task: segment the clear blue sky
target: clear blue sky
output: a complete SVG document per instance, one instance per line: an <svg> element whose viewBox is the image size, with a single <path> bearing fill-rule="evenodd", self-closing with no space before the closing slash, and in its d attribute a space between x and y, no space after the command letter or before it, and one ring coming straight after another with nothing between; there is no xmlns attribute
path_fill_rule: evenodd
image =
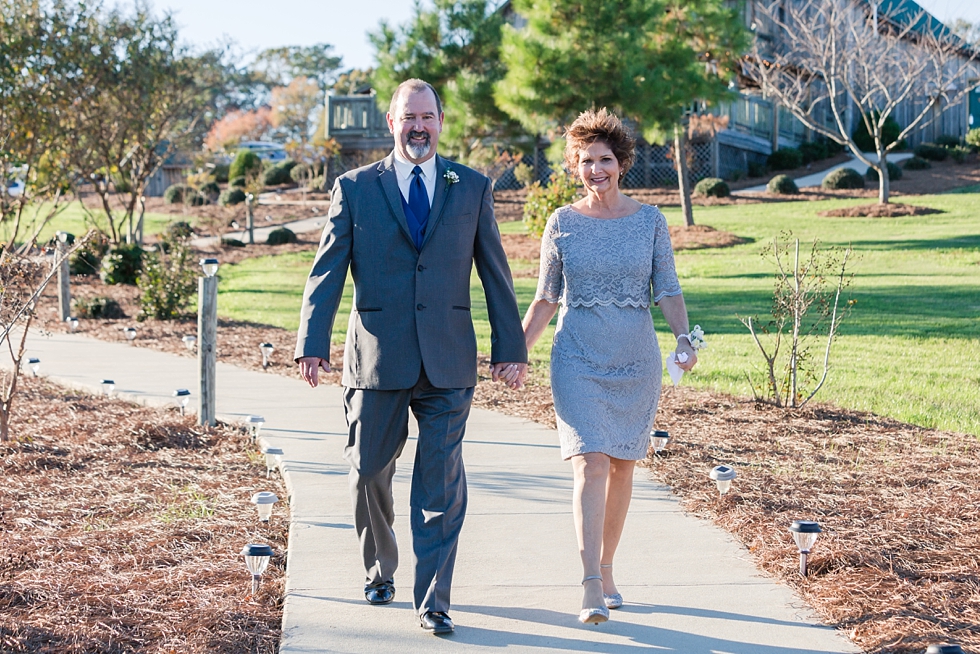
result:
<svg viewBox="0 0 980 654"><path fill-rule="evenodd" d="M343 56L345 67L369 68L373 62L373 51L367 39L367 31L376 29L380 20L384 18L395 24L405 22L412 14L413 0L281 0L275 3L264 0L238 0L232 2L213 0L153 0L156 10L173 10L185 41L199 45L215 45L223 36L234 40L243 52L255 52L270 47L324 43L333 44L336 54ZM980 24L980 0L919 0L919 4L946 23L960 17Z"/></svg>

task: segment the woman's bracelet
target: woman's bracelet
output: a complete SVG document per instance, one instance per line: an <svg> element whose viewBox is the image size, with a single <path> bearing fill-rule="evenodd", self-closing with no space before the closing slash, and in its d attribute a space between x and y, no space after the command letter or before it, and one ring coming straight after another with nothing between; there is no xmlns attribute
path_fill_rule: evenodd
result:
<svg viewBox="0 0 980 654"><path fill-rule="evenodd" d="M687 334L681 334L676 337L678 342L679 342L681 338L685 338L693 350L698 351L707 347L703 331L698 324L695 326L691 332Z"/></svg>
<svg viewBox="0 0 980 654"><path fill-rule="evenodd" d="M676 335L676 340L679 341L683 338L687 340L690 345L692 342L689 334L684 333L686 334L681 334L677 336Z"/></svg>

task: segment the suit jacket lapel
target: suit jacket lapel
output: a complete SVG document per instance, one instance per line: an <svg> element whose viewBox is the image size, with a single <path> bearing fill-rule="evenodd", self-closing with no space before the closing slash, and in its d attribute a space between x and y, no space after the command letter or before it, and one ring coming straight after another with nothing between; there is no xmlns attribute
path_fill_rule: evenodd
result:
<svg viewBox="0 0 980 654"><path fill-rule="evenodd" d="M405 236L414 245L403 208L401 195L394 166L394 155L393 153L381 162L378 181L382 188L388 206L393 216L396 220Z"/></svg>
<svg viewBox="0 0 980 654"><path fill-rule="evenodd" d="M423 249L434 232L441 220L442 216L451 187L447 182L445 178L445 174L448 169L448 165L445 159L436 154L436 175L434 196L426 231L422 245Z"/></svg>

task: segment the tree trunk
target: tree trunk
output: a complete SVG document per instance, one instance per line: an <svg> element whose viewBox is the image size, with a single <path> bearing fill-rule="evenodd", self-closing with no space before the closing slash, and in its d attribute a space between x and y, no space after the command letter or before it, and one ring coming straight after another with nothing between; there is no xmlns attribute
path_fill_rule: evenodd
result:
<svg viewBox="0 0 980 654"><path fill-rule="evenodd" d="M887 165L887 161L883 153L879 153L879 195L878 200L879 204L889 204L890 186L890 180Z"/></svg>
<svg viewBox="0 0 980 654"><path fill-rule="evenodd" d="M686 156L686 135L684 126L680 125L674 127L674 155L677 172L681 207L686 227L694 226L689 175Z"/></svg>

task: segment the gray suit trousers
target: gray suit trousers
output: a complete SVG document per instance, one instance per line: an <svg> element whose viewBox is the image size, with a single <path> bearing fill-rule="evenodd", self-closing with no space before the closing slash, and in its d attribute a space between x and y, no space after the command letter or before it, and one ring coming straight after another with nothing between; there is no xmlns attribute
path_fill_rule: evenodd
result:
<svg viewBox="0 0 980 654"><path fill-rule="evenodd" d="M459 536L464 518L467 500L466 481L462 458L462 441L473 395L473 388L447 389L432 387L423 369L414 388L398 390L345 389L345 406L350 435L344 456L351 465L350 482L356 529L366 573L366 589L391 580L399 562L393 526L394 515L392 483L396 462L408 437L408 410L413 412L420 427L411 488L410 513L415 569L414 606L418 613L449 610L451 586Z"/></svg>

